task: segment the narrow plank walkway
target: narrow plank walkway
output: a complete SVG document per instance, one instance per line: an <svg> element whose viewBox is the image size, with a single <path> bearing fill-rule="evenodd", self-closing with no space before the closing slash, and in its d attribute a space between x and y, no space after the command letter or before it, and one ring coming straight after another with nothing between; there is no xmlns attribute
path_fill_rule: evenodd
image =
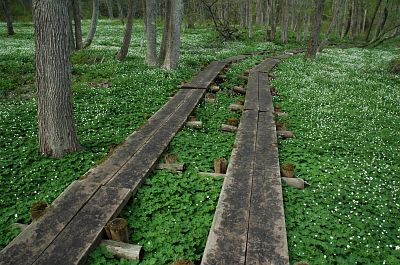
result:
<svg viewBox="0 0 400 265"><path fill-rule="evenodd" d="M90 250L98 244L104 233L103 229L107 222L118 215L122 208L137 190L156 165L157 161L172 139L182 126L203 97L207 87L223 69L228 63L241 58L233 57L222 61L218 61L213 63L193 79L193 89L182 89L142 126L140 130L130 135L127 139L106 161L89 171L82 180L75 181L54 201L46 211L46 214L37 221L31 224L5 248L0 253L0 264L16 264L20 265L29 264L82 264Z"/></svg>
<svg viewBox="0 0 400 265"><path fill-rule="evenodd" d="M244 111L241 118L236 138L235 148L232 152L231 159L220 195L212 226L209 234L201 265L253 265L257 264L285 265L289 264L289 260L281 183L277 140L272 99L268 77L268 73L279 61L278 56L267 59L250 71L246 92ZM284 54L289 56L303 51L299 49Z"/></svg>

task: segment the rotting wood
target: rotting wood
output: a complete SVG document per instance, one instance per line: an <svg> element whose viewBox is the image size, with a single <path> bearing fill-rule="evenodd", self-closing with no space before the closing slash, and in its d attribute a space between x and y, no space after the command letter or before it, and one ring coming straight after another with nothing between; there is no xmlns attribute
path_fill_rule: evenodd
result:
<svg viewBox="0 0 400 265"><path fill-rule="evenodd" d="M289 186L294 187L300 189L304 189L307 184L303 179L299 178L294 178L282 177L282 180L286 182Z"/></svg>
<svg viewBox="0 0 400 265"><path fill-rule="evenodd" d="M108 238L114 241L124 242L125 243L129 243L128 223L125 219L121 218L116 218L107 223L106 227L105 227Z"/></svg>
<svg viewBox="0 0 400 265"><path fill-rule="evenodd" d="M181 172L186 170L186 164L182 163L175 163L169 164L165 163L167 164L158 164L157 167L158 170L165 170L177 171L181 171Z"/></svg>
<svg viewBox="0 0 400 265"><path fill-rule="evenodd" d="M289 131L277 131L277 135L286 139L289 138L293 138L295 137L293 132Z"/></svg>
<svg viewBox="0 0 400 265"><path fill-rule="evenodd" d="M226 174L216 173L202 172L197 173L201 176L211 177L216 178L223 178L227 175Z"/></svg>
<svg viewBox="0 0 400 265"><path fill-rule="evenodd" d="M166 164L174 164L177 160L178 158L176 154L173 154L169 153L164 156L164 161L165 159Z"/></svg>
<svg viewBox="0 0 400 265"><path fill-rule="evenodd" d="M221 126L221 130L225 132L236 132L238 129L238 127L232 125L222 124Z"/></svg>
<svg viewBox="0 0 400 265"><path fill-rule="evenodd" d="M115 257L122 258L129 260L137 260L141 261L143 259L144 251L142 246L129 244L121 242L119 242L111 240L102 240L100 244L102 246L106 247L107 250L112 253Z"/></svg>
<svg viewBox="0 0 400 265"><path fill-rule="evenodd" d="M214 85L210 87L211 92L215 93L220 91L220 87L215 85Z"/></svg>
<svg viewBox="0 0 400 265"><path fill-rule="evenodd" d="M248 82L246 88L247 93L246 93L244 109L247 110L259 110L259 96L258 77L259 73L254 71L251 71L249 76L248 78Z"/></svg>
<svg viewBox="0 0 400 265"><path fill-rule="evenodd" d="M225 174L227 169L228 163L226 159L224 158L219 158L215 160L214 161L214 172L218 174Z"/></svg>
<svg viewBox="0 0 400 265"><path fill-rule="evenodd" d="M244 110L244 106L242 105L235 104L231 104L229 107L230 110L233 111L242 111Z"/></svg>
<svg viewBox="0 0 400 265"><path fill-rule="evenodd" d="M189 121L185 123L185 126L192 128L199 129L203 128L203 123L200 121Z"/></svg>
<svg viewBox="0 0 400 265"><path fill-rule="evenodd" d="M246 89L244 87L240 86L234 86L233 89L234 92L244 95L246 94Z"/></svg>

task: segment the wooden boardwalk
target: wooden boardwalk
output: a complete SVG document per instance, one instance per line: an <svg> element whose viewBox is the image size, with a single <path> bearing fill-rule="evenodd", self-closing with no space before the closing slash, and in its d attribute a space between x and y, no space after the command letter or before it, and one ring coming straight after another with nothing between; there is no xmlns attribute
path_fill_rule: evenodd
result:
<svg viewBox="0 0 400 265"><path fill-rule="evenodd" d="M289 260L280 173L276 127L274 120L274 110L268 77L268 73L279 61L280 56L267 59L250 71L246 92L244 111L242 115L236 138L235 146L220 195L212 226L209 234L201 265L207 265L289 265ZM303 50L296 50L284 55L290 56Z"/></svg>
<svg viewBox="0 0 400 265"><path fill-rule="evenodd" d="M222 61L218 61L213 63L193 79L192 84L194 89L182 89L141 127L139 131L130 135L127 139L106 161L89 171L82 180L73 182L50 206L43 217L31 224L5 248L0 253L0 265L13 264L19 265L42 264L83 264L89 251L96 247L103 236L106 223L117 216L129 199L134 195L145 179L152 171L163 152L203 97L207 87L222 70L228 64L242 57L233 57Z"/></svg>

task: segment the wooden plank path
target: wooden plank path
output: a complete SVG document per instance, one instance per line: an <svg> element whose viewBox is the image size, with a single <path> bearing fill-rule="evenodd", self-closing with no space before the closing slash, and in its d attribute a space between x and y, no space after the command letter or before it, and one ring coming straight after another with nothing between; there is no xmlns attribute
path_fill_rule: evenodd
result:
<svg viewBox="0 0 400 265"><path fill-rule="evenodd" d="M103 163L89 171L82 180L74 181L48 208L44 216L31 224L5 248L0 253L0 265L13 264L19 265L30 264L83 264L88 253L98 244L104 233L103 229L107 222L118 215L122 208L137 190L156 165L157 161L172 139L182 126L203 97L207 87L223 69L229 63L242 58L243 57L233 57L222 61L218 61L213 63L194 78L192 83L195 89L182 89L142 126L139 131L130 135L124 143Z"/></svg>
<svg viewBox="0 0 400 265"><path fill-rule="evenodd" d="M287 265L289 261L280 173L276 128L274 120L274 110L268 77L268 73L279 61L278 56L267 59L250 71L246 92L244 111L242 115L236 138L235 148L232 152L231 159L220 195L212 226L209 234L201 265ZM303 50L295 50L292 55Z"/></svg>

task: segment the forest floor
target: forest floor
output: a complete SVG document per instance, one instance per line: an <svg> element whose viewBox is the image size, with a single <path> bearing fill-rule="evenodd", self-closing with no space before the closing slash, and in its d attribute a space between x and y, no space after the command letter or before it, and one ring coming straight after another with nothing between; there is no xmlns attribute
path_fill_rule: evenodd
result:
<svg viewBox="0 0 400 265"><path fill-rule="evenodd" d="M275 85L281 95L273 99L289 116L283 120L287 128L295 132L297 138L280 142L280 162L293 162L296 167L296 175L308 181L312 185L303 191L284 186L285 208L291 262L305 260L313 264L398 264L400 260L399 200L400 130L400 78L388 72L389 61L398 54L398 47L377 49L328 49L314 61L304 62L300 54L281 62L275 72ZM0 46L0 247L4 247L19 232L11 225L16 222L30 223L29 207L36 200L43 199L50 203L71 183L106 156L112 146L121 142L164 104L182 81L188 80L204 65L211 61L246 52L261 50L283 51L287 47L259 41L238 41L222 44L217 42L213 33L208 29L184 30L181 64L178 70L172 72L144 66L144 51L140 47L143 30L142 25L135 25L134 39L127 60L120 62L114 59L114 54L119 50L123 28L119 22L101 20L93 45L89 49L72 54L74 106L79 139L86 150L59 159L45 158L38 155L36 108L34 96L34 44L33 29L30 23L17 23L15 27L17 35L11 38L0 37ZM241 116L228 110L230 104L241 98L229 92L231 87L241 82L237 75L254 66L263 57L255 56L234 65L227 73L227 81L220 85L227 93L217 93L216 103L203 105L196 110L196 117L205 124L202 130L183 128L170 144L169 152L177 154L178 161L189 164L188 170L181 174L158 170L150 176L131 203L126 206L122 214L129 222L132 243L143 245L146 253L142 264L168 264L180 257L200 261L220 190L222 180L198 176L198 171L212 172L213 160L219 157L229 158L235 136L233 133L220 133L220 127L228 118ZM90 264L135 264L137 263L114 259L100 247L90 257Z"/></svg>

